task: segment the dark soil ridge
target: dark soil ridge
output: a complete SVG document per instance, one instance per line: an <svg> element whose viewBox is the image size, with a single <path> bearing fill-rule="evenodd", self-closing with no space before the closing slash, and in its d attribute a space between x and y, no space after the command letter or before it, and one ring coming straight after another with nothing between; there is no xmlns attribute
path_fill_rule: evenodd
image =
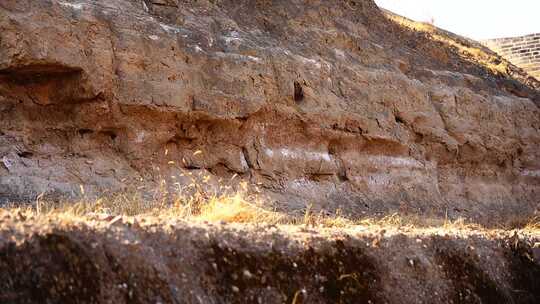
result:
<svg viewBox="0 0 540 304"><path fill-rule="evenodd" d="M315 231L310 228L220 224L191 224L181 221L160 220L153 223L138 223L128 219L110 225L106 222L76 222L46 225L47 219L21 221L4 215L0 235L0 303L382 303L538 303L540 299L540 264L534 243L540 240L539 235L515 234L508 232L431 232L398 230L387 232L378 228L353 227L341 230L324 229Z"/></svg>

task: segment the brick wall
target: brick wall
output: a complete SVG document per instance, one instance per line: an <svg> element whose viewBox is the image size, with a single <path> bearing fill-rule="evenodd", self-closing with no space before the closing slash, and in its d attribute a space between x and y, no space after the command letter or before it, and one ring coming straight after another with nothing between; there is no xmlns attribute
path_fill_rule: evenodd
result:
<svg viewBox="0 0 540 304"><path fill-rule="evenodd" d="M515 65L522 68L531 75L540 80L540 33L520 37L493 39L482 41L482 43Z"/></svg>

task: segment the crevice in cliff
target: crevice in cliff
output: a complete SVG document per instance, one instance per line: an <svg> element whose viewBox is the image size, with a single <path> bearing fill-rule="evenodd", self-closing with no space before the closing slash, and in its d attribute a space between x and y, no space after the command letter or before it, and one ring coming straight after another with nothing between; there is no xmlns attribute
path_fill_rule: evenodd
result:
<svg viewBox="0 0 540 304"><path fill-rule="evenodd" d="M294 81L294 94L293 94L295 102L300 102L304 100L304 93L302 85L297 81Z"/></svg>
<svg viewBox="0 0 540 304"><path fill-rule="evenodd" d="M77 67L72 67L60 64L39 64L37 63L4 69L0 71L0 85L4 85L4 89L16 95L24 95L29 98L35 103L41 105L49 105L57 103L68 103L88 101L98 98L102 92L95 92L92 86L88 84L88 81L82 69Z"/></svg>

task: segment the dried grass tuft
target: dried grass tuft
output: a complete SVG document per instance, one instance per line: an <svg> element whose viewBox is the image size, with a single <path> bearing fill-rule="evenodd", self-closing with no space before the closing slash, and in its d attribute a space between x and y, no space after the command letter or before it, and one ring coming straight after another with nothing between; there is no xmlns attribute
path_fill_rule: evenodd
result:
<svg viewBox="0 0 540 304"><path fill-rule="evenodd" d="M396 213L379 218L370 217L366 218L355 218L345 215L339 210L333 214L321 211L315 211L312 205L308 205L303 212L295 214L279 212L271 208L264 198L249 190L247 183L243 182L234 187L223 187L224 191L219 194L206 192L204 186L199 183L194 182L184 187L178 187L174 192L163 182L154 191L144 192L134 190L96 199L83 198L77 202L52 202L45 200L40 195L32 206L14 206L6 208L23 218L32 217L51 217L69 221L101 218L108 219L127 216L147 217L167 219L171 218L197 222L212 222L245 223L280 225L290 225L321 228L339 228L368 227L369 229L390 230L394 229L407 230L422 230L434 232L441 231L486 231L486 228L474 223L469 223L462 218L455 220L426 218L418 216L406 216ZM535 217L521 231L532 233L537 233L540 229L540 217ZM507 227L507 230L516 227Z"/></svg>

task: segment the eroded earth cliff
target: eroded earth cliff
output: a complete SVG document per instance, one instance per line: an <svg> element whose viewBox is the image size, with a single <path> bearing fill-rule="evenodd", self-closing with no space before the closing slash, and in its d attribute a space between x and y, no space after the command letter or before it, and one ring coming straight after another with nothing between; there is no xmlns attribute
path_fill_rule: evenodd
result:
<svg viewBox="0 0 540 304"><path fill-rule="evenodd" d="M540 303L540 101L539 82L479 44L462 37L379 10L372 0L38 0L0 0L0 207L0 303ZM159 202L155 211L140 206Z"/></svg>
<svg viewBox="0 0 540 304"><path fill-rule="evenodd" d="M0 202L33 201L40 194L51 199L84 195L100 195L125 190L127 185L156 184L165 179L170 185L187 173L210 173L213 181L235 176L259 186L275 207L290 212L307 206L332 212L338 209L351 216L386 214L396 212L453 218L462 217L486 224L516 223L530 218L538 208L540 193L540 84L493 53L453 36L445 42L390 21L371 1L269 1L257 0L225 1L131 0L29 1L2 0L0 4Z"/></svg>

